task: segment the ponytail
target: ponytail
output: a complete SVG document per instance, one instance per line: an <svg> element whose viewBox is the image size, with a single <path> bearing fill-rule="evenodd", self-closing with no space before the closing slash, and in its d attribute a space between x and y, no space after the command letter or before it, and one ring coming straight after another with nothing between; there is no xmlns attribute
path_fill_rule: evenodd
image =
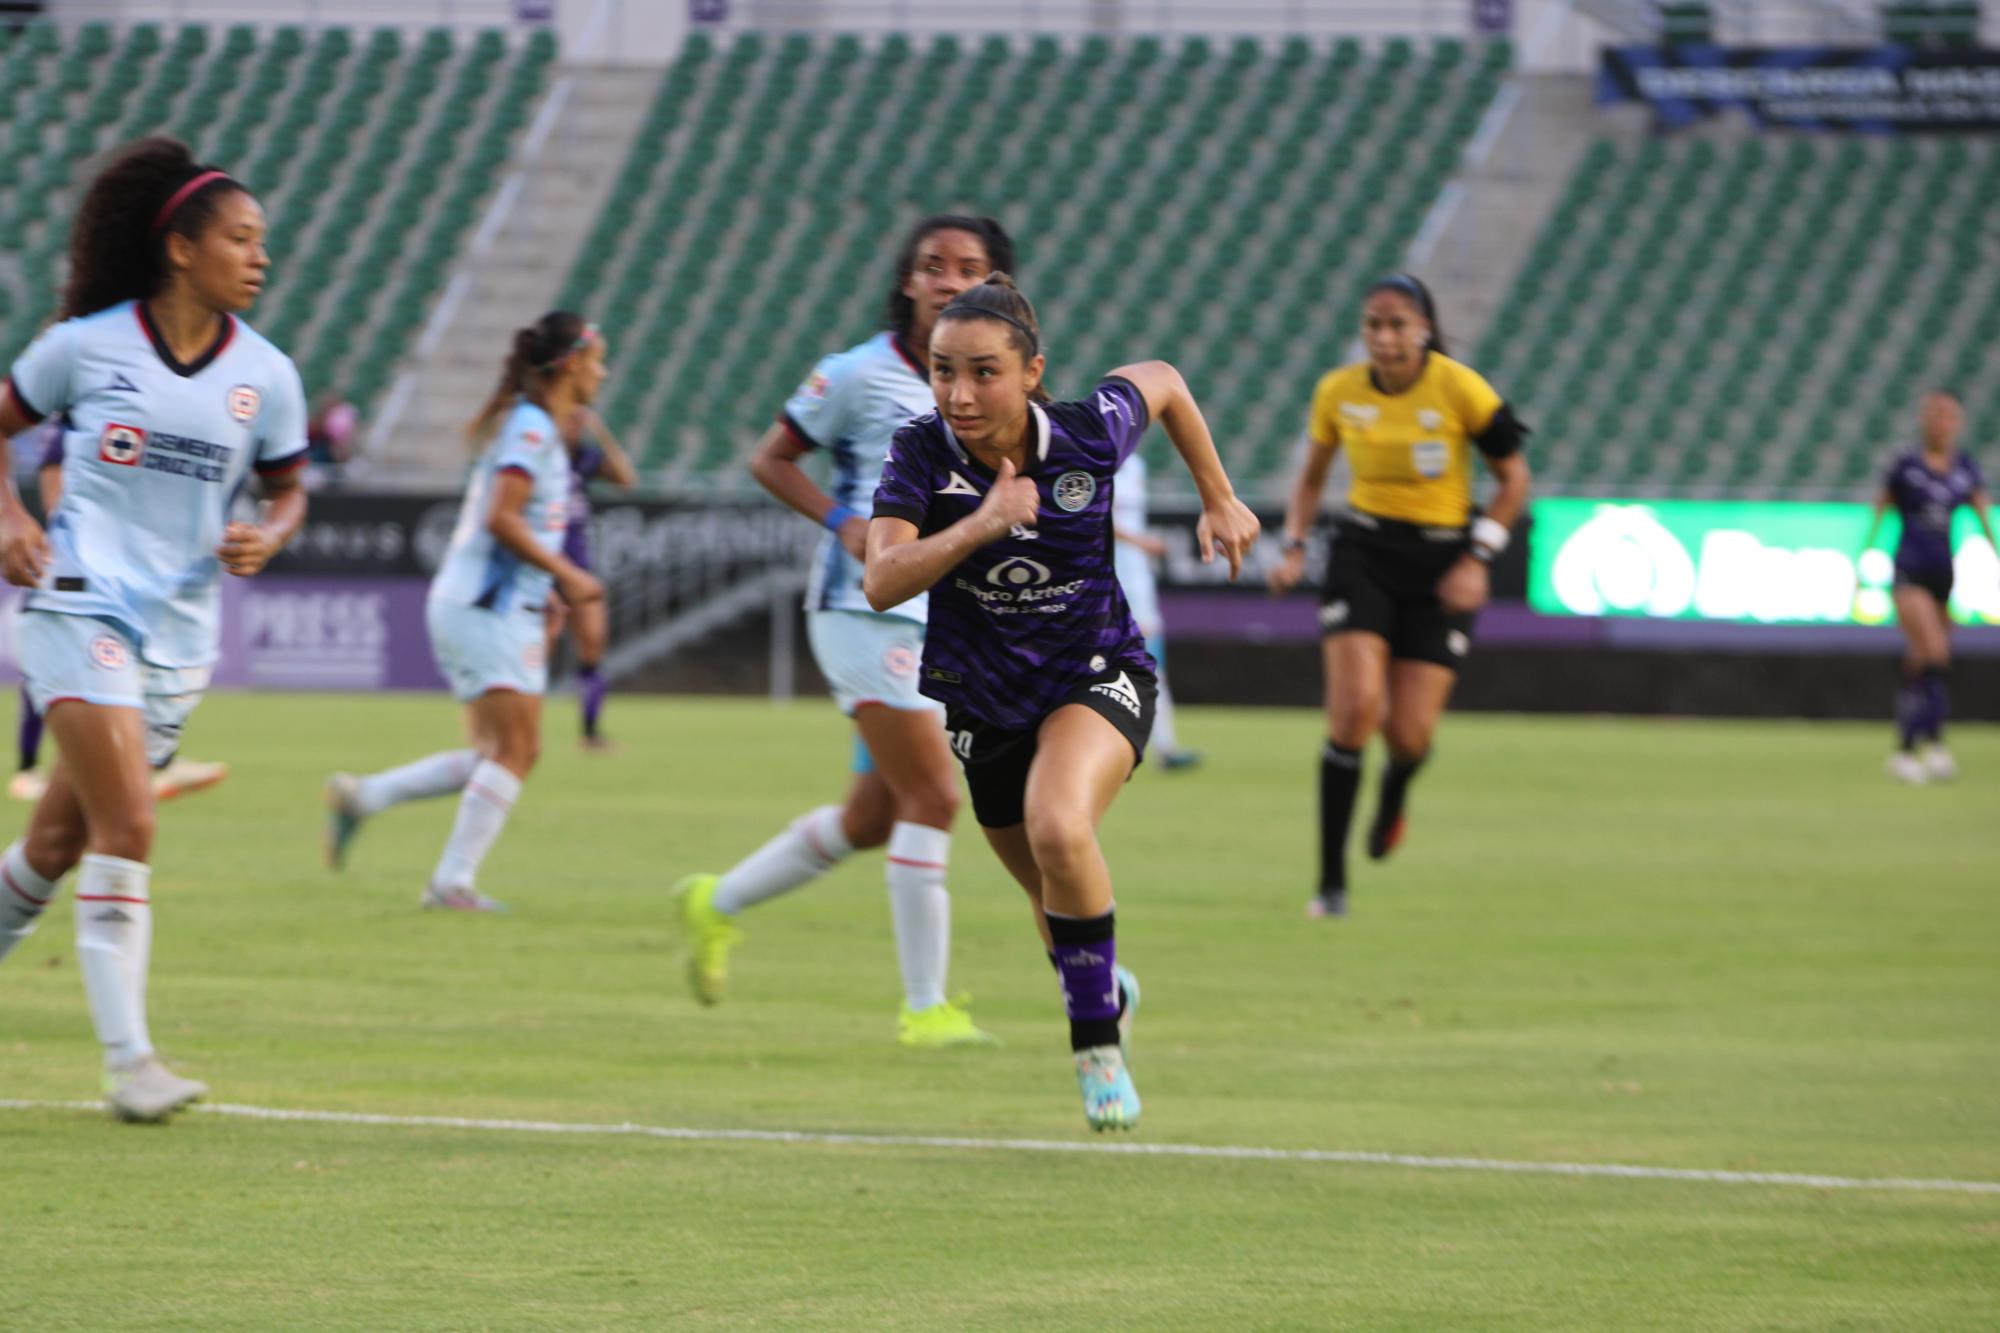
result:
<svg viewBox="0 0 2000 1333"><path fill-rule="evenodd" d="M128 144L92 181L78 209L70 234L70 269L63 300L63 318L83 317L128 300L144 300L158 295L167 282L166 237L176 234L196 238L214 217L219 200L230 191L248 193L244 186L215 166L197 163L185 143L166 136L152 136Z"/></svg>
<svg viewBox="0 0 2000 1333"><path fill-rule="evenodd" d="M463 435L469 449L478 450L490 439L520 396L528 395L559 373L571 353L596 336L595 328L578 315L563 311L551 311L532 325L516 330L497 385L476 416L468 424Z"/></svg>

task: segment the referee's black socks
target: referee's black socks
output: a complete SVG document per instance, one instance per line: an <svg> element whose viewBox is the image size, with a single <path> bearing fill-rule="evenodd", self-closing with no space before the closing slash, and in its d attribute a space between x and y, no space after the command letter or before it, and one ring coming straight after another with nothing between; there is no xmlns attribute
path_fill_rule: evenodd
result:
<svg viewBox="0 0 2000 1333"><path fill-rule="evenodd" d="M1398 837L1397 827L1402 818L1409 784L1425 761L1427 754L1405 759L1392 755L1383 775L1377 809L1368 837L1368 852L1372 859L1382 860L1393 849Z"/></svg>
<svg viewBox="0 0 2000 1333"><path fill-rule="evenodd" d="M1346 748L1329 741L1323 748L1320 766L1320 819L1321 853L1320 891L1322 896L1346 886L1346 868L1345 851L1361 775L1362 751Z"/></svg>

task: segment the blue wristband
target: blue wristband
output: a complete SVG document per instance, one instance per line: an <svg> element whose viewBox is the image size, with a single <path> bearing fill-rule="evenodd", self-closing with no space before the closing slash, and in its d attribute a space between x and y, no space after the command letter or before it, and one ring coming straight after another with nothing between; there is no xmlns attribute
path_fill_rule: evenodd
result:
<svg viewBox="0 0 2000 1333"><path fill-rule="evenodd" d="M857 511L845 505L836 504L822 520L822 524L828 531L838 534L847 520L862 517Z"/></svg>

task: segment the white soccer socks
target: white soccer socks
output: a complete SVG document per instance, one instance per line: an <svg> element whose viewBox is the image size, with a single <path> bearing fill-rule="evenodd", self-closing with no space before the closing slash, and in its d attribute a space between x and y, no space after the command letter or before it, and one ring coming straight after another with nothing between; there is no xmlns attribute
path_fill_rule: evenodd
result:
<svg viewBox="0 0 2000 1333"><path fill-rule="evenodd" d="M437 753L393 769L359 778L355 788L353 815L371 816L400 803L437 797L464 789L479 764L478 753L470 748Z"/></svg>
<svg viewBox="0 0 2000 1333"><path fill-rule="evenodd" d="M719 878L712 905L729 916L792 890L829 871L854 851L842 828L842 807L827 805L808 812Z"/></svg>
<svg viewBox="0 0 2000 1333"><path fill-rule="evenodd" d="M16 840L0 858L0 959L4 959L14 948L34 932L39 917L59 890L59 881L49 881L33 870L25 858L23 841Z"/></svg>
<svg viewBox="0 0 2000 1333"><path fill-rule="evenodd" d="M948 831L914 823L896 822L888 845L887 880L899 960L909 1009L918 1012L945 1002L950 946L951 899L945 886L951 836Z"/></svg>
<svg viewBox="0 0 2000 1333"><path fill-rule="evenodd" d="M87 854L82 858L76 892L76 950L95 1027L109 1065L126 1065L153 1052L146 1020L145 999L152 929L149 895L150 867L144 863L98 854Z"/></svg>
<svg viewBox="0 0 2000 1333"><path fill-rule="evenodd" d="M465 783L453 829L433 875L432 884L440 889L470 889L474 884L479 867L504 828L508 816L521 791L521 780L495 761L477 761Z"/></svg>

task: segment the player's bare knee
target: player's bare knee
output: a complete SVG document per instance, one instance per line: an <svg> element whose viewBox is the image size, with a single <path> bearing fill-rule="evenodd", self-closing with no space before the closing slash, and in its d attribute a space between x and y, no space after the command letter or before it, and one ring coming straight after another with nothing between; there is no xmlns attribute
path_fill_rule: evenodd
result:
<svg viewBox="0 0 2000 1333"><path fill-rule="evenodd" d="M81 824L59 825L36 822L31 824L25 834L23 852L29 867L44 878L52 881L58 879L77 865L86 849L86 830Z"/></svg>
<svg viewBox="0 0 2000 1333"><path fill-rule="evenodd" d="M149 804L106 817L91 826L88 836L88 848L96 853L144 863L149 859L156 828L155 815Z"/></svg>
<svg viewBox="0 0 2000 1333"><path fill-rule="evenodd" d="M1036 862L1045 877L1060 879L1067 878L1089 862L1096 849L1096 833L1089 818L1076 810L1057 811L1029 811L1026 823L1029 843Z"/></svg>
<svg viewBox="0 0 2000 1333"><path fill-rule="evenodd" d="M962 799L954 782L923 783L897 795L897 817L903 821L940 829L951 829Z"/></svg>

